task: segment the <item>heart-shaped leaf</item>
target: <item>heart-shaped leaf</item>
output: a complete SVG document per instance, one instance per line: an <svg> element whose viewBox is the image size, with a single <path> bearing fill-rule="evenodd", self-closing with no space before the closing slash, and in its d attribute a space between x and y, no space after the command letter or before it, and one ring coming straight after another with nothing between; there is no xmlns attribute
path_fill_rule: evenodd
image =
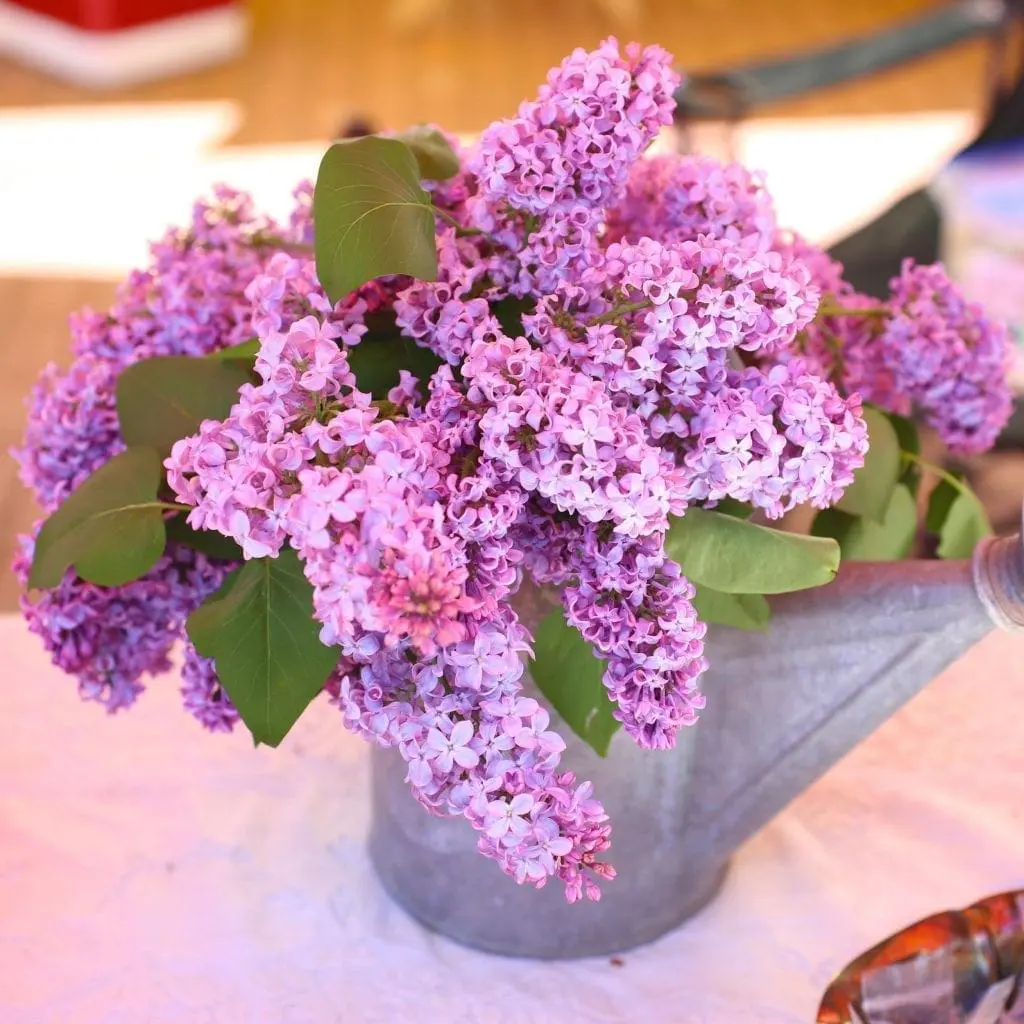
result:
<svg viewBox="0 0 1024 1024"><path fill-rule="evenodd" d="M692 507L682 517L672 519L666 538L666 552L681 565L686 576L697 585L732 594L775 594L812 588L829 583L837 573L840 557L838 545L834 541L776 530L713 511Z"/></svg>
<svg viewBox="0 0 1024 1024"><path fill-rule="evenodd" d="M459 158L442 132L437 129L426 125L419 125L400 133L394 137L407 145L416 158L421 178L431 180L444 180L452 177L460 171Z"/></svg>
<svg viewBox="0 0 1024 1024"><path fill-rule="evenodd" d="M897 435L901 452L914 456L920 455L921 448L920 435L917 425L913 420L890 412L886 414ZM909 458L901 458L902 466L899 482L907 486L916 499L922 477L921 468L916 460Z"/></svg>
<svg viewBox="0 0 1024 1024"><path fill-rule="evenodd" d="M718 502L714 507L714 511L724 515L742 519L749 519L754 510L752 505L727 497Z"/></svg>
<svg viewBox="0 0 1024 1024"><path fill-rule="evenodd" d="M242 361L252 364L260 349L261 343L258 338L254 338L214 352L205 358L217 360Z"/></svg>
<svg viewBox="0 0 1024 1024"><path fill-rule="evenodd" d="M317 276L328 295L335 302L363 284L380 276L408 275L427 281L436 279L437 265L434 212L428 195L420 185L418 161L410 148L399 139L368 136L336 143L323 156L314 192L313 209Z"/></svg>
<svg viewBox="0 0 1024 1024"><path fill-rule="evenodd" d="M168 542L178 543L214 558L229 561L243 561L243 550L233 539L211 530L196 530L189 526L184 513L166 521L166 533Z"/></svg>
<svg viewBox="0 0 1024 1024"><path fill-rule="evenodd" d="M752 594L731 594L720 592L704 586L698 586L693 604L699 616L705 623L755 631L767 631L770 615L770 607L764 596Z"/></svg>
<svg viewBox="0 0 1024 1024"><path fill-rule="evenodd" d="M578 737L594 749L599 756L606 757L612 735L621 725L613 716L615 708L602 682L605 663L595 656L591 647L576 630L567 623L561 609L556 609L543 619L535 633L534 658L530 669L533 680L555 710Z"/></svg>
<svg viewBox="0 0 1024 1024"><path fill-rule="evenodd" d="M58 585L69 568L74 567L79 577L102 586L119 586L143 576L160 558L165 546L164 513L170 506L156 498L162 478L162 463L159 453L151 448L129 448L107 462L81 484L45 522L37 537L29 580L29 588L50 588Z"/></svg>
<svg viewBox="0 0 1024 1024"><path fill-rule="evenodd" d="M128 445L152 447L166 457L176 441L195 434L204 419L221 420L227 416L237 401L239 388L250 380L249 366L245 362L227 359L183 357L155 357L130 365L119 377L117 384L117 409L122 435Z"/></svg>
<svg viewBox="0 0 1024 1024"><path fill-rule="evenodd" d="M891 496L900 476L901 466L901 451L899 438L896 430L888 417L878 409L869 406L864 408L864 418L868 426L869 446L864 465L856 471L853 483L849 486L834 507L850 515L865 517L879 523L889 506Z"/></svg>
<svg viewBox="0 0 1024 1024"><path fill-rule="evenodd" d="M927 519L928 530L939 537L937 553L942 559L963 559L971 557L978 542L993 533L987 514L977 497L963 483L958 488L949 481L943 480L936 487L930 497Z"/></svg>
<svg viewBox="0 0 1024 1024"><path fill-rule="evenodd" d="M952 480L940 479L929 496L925 524L928 531L936 536L940 536L952 506L960 494L959 488L954 485ZM961 473L950 472L950 476L957 481L961 481Z"/></svg>
<svg viewBox="0 0 1024 1024"><path fill-rule="evenodd" d="M304 576L298 555L287 549L278 557L250 561L230 575L224 585L188 618L187 631L199 653L214 660L218 677L256 742L277 746L325 683L340 657L340 650L324 646L319 639L319 626L313 617L312 588Z"/></svg>
<svg viewBox="0 0 1024 1024"><path fill-rule="evenodd" d="M490 311L500 323L503 332L511 338L521 337L524 333L523 316L534 313L536 308L536 299L531 297L521 298L514 296L507 296L490 304Z"/></svg>
<svg viewBox="0 0 1024 1024"><path fill-rule="evenodd" d="M913 420L887 411L886 415L896 433L899 442L899 446L902 451L915 455L919 455L921 450L919 429Z"/></svg>
<svg viewBox="0 0 1024 1024"><path fill-rule="evenodd" d="M843 559L849 561L891 561L904 559L911 551L917 530L917 509L915 500L908 487L900 483L893 492L881 523L864 518L852 516L834 509L823 510L815 519L812 529L814 536L834 538L839 544Z"/></svg>
<svg viewBox="0 0 1024 1024"><path fill-rule="evenodd" d="M411 340L397 333L389 340L378 340L365 337L358 344L347 349L349 366L355 376L359 390L370 394L377 399L385 398L389 390L399 384L401 370L406 370L426 384L443 361L431 351L417 345Z"/></svg>

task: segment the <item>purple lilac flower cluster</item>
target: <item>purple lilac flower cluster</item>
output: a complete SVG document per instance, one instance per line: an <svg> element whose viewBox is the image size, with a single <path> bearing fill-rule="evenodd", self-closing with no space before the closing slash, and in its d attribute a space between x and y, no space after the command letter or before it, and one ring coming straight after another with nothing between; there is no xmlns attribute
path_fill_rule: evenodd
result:
<svg viewBox="0 0 1024 1024"><path fill-rule="evenodd" d="M34 601L23 600L22 609L30 630L40 637L54 664L77 679L81 698L101 703L111 713L131 706L143 688L139 679L169 671L171 648L181 638L186 617L220 586L231 566L175 544L144 577L119 587L102 587L86 582L69 572L55 589L42 591ZM211 709L216 693L209 683L200 695L198 677L186 673L183 694L186 706L203 724L212 725ZM21 537L13 569L23 586L27 582L33 547L32 538ZM187 670L199 659L189 644L185 662ZM222 721L232 722L233 709L226 705Z"/></svg>
<svg viewBox="0 0 1024 1024"><path fill-rule="evenodd" d="M698 620L692 604L694 588L682 574L679 565L665 556L661 537L656 533L637 540L616 537L603 542L592 527L586 527L571 554L570 579L562 593L568 620L607 662L606 683L626 732L643 747L670 748L681 725L693 725L705 702L695 683L706 667L703 650L704 625Z"/></svg>
<svg viewBox="0 0 1024 1024"><path fill-rule="evenodd" d="M188 228L171 231L152 247L150 267L130 274L107 314L86 310L72 318L72 361L67 370L48 365L31 395L25 441L15 453L23 480L44 512L51 512L88 476L124 448L116 413L116 383L121 370L144 358L171 355L199 356L252 338L252 300L245 293L285 241L312 237L308 185L297 190L297 207L287 229L256 213L248 196L221 186L210 202L197 202ZM56 665L78 678L82 696L102 702L111 712L130 705L142 688L142 677L167 671L170 648L181 637L186 616L219 586L229 566L177 545L143 578L119 588L101 588L68 575L58 587L22 604L31 629L41 636ZM233 720L234 712L217 687L203 683L194 651L186 650L185 704L205 724L221 729ZM23 538L14 570L23 585L27 584L32 538Z"/></svg>
<svg viewBox="0 0 1024 1024"><path fill-rule="evenodd" d="M864 399L904 416L915 414L935 430L952 452L968 454L989 450L1009 418L1013 401L1006 381L1012 351L1005 326L988 318L978 304L968 301L939 266L919 266L908 260L890 284L891 295L883 302L850 291L837 297L843 308L840 315L826 315L828 307L800 343L820 373L833 375L847 391L859 391Z"/></svg>
<svg viewBox="0 0 1024 1024"><path fill-rule="evenodd" d="M182 668L182 695L185 708L205 727L212 732L229 732L240 719L237 711L219 682L213 660L199 655L191 643L186 643Z"/></svg>
<svg viewBox="0 0 1024 1024"><path fill-rule="evenodd" d="M845 396L856 396L902 416L916 415L935 430L953 452L968 454L988 450L1008 420L1012 402L1006 378L1011 349L1005 326L990 319L951 282L941 266L918 266L909 260L890 284L890 295L883 299L859 294L843 277L843 266L796 234L779 228L761 178L736 165L722 166L702 156L659 156L638 161L631 171L624 198L607 218L608 239L632 241L646 237L671 244L726 239L745 251L764 250L786 266L798 266L812 293L825 299L813 319L807 318L775 346L762 346L756 362L765 368L792 361L800 372L834 382Z"/></svg>
<svg viewBox="0 0 1024 1024"><path fill-rule="evenodd" d="M990 320L977 303L968 302L939 267L915 266L909 260L891 284L891 295L886 304L890 314L883 335L884 365L895 379L895 390L903 395L928 424L936 428L951 449L962 452L979 452L990 448L1010 415L1011 399L1007 389L992 385L1007 378L1010 352L1006 327Z"/></svg>
<svg viewBox="0 0 1024 1024"><path fill-rule="evenodd" d="M808 372L803 362L796 360L766 370L728 371L726 386L698 409L689 426L699 441L686 456L687 467L694 475L689 497L717 502L726 497L748 502L774 518L802 504L825 509L840 498L863 459L865 445L860 423L861 404L858 396L842 399L833 386Z"/></svg>
<svg viewBox="0 0 1024 1024"><path fill-rule="evenodd" d="M957 436L980 441L1002 408L993 373L1001 337L954 293L939 270L907 270L892 299L879 354L877 321L825 254L780 229L760 178L703 158L641 155L670 117L676 77L664 51L608 42L590 54L578 50L552 72L537 98L483 133L454 178L427 186L439 208L437 280L378 279L333 304L318 285L314 263L294 249L312 239L308 188L287 228L261 222L240 197L223 194L218 207L199 207L192 229L157 246L153 269L132 278L112 315L79 320L73 371L49 371L34 398L22 472L48 509L120 447L112 398L118 372L135 359L165 353L200 354L257 335L259 383L243 385L232 413L173 446L166 478L193 528L231 536L247 558L275 557L288 545L303 562L323 643L340 647L341 662L326 686L350 729L404 757L413 794L431 812L464 816L477 831L479 850L521 883L562 882L569 900L598 897L611 828L590 787L560 765L565 743L523 683L535 595L557 589L566 618L604 662L604 684L626 733L644 747L669 748L703 708L704 626L693 609L694 588L664 549L669 518L728 498L748 502L772 519L805 502L823 509L838 499L865 458L867 440L860 395L955 417ZM70 578L29 612L56 659L112 707L131 701L141 674L160 666L184 616L229 568L173 548L144 580L107 592ZM429 349L442 365L420 379L403 370L387 395L366 393L354 369L390 317L396 340ZM185 704L209 729L229 729L236 717L210 662L186 650ZM911 377L909 352L896 362L900 345L930 352Z"/></svg>
<svg viewBox="0 0 1024 1024"><path fill-rule="evenodd" d="M472 225L498 237L513 256L506 263L507 283L515 294L545 294L563 278L600 257L600 234L605 210L615 205L624 191L631 166L671 119L679 77L672 69L669 55L658 47L627 46L624 56L612 39L591 53L578 49L550 73L536 100L521 104L517 117L492 124L482 135L466 166L476 180L476 195L467 203Z"/></svg>
<svg viewBox="0 0 1024 1024"><path fill-rule="evenodd" d="M536 700L522 693L523 656L529 649L529 637L512 608L505 604L495 619L478 622L465 637L432 657L412 662L398 650L376 644L371 636L364 636L355 655L362 664L343 675L338 701L349 727L377 744L396 747L408 763L408 780L416 798L431 812L462 815L481 833L477 848L518 881L541 886L553 875L563 882L568 900L599 897L595 878L612 879L615 870L597 859L608 847L610 830L602 806L592 798L590 783L577 783L574 773L557 769L566 742L549 728L549 715Z"/></svg>
<svg viewBox="0 0 1024 1024"><path fill-rule="evenodd" d="M219 186L211 202L197 202L188 228L172 230L151 248L151 265L145 270L133 272L121 286L112 308L105 314L86 309L71 319L73 361L67 369L48 366L30 395L28 423L24 443L15 453L21 468L21 478L45 512L53 511L76 486L123 448L118 429L115 402L117 377L129 364L155 356L182 355L199 356L252 338L252 313L245 291L276 251L281 239L308 235L309 203L300 197L293 228L283 230L255 211L248 196Z"/></svg>
<svg viewBox="0 0 1024 1024"><path fill-rule="evenodd" d="M773 205L762 178L737 164L724 165L709 157L696 155L657 155L638 161L631 168L625 193L619 205L608 213L607 234L611 241L649 237L665 242L694 240L703 235L734 241L748 238L764 248L771 245L778 231Z"/></svg>

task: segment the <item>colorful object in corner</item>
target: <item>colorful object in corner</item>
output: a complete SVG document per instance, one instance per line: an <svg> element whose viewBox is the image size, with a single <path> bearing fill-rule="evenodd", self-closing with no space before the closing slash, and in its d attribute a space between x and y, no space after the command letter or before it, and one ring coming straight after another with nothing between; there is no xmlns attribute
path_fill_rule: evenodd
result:
<svg viewBox="0 0 1024 1024"><path fill-rule="evenodd" d="M245 197L224 189L154 248L151 267L130 276L109 314L84 313L73 322L74 365L48 369L33 394L21 472L48 515L16 565L22 580L46 589L24 602L30 626L88 696L115 710L133 702L145 675L167 670L170 646L186 634L185 706L212 730L243 721L258 742L278 744L315 695L326 689L349 729L404 756L412 795L430 810L463 817L479 832L479 851L520 883L562 882L568 899L598 898L612 827L590 786L559 766L563 743L542 703L522 692L525 657L544 698L600 753L618 728L643 747L668 749L699 718L706 624L766 629L770 595L828 584L843 558L903 558L919 529L914 498L922 469L913 414L962 451L990 446L1010 409L999 367L1008 353L1005 330L961 298L939 269L907 266L887 299L856 295L827 256L778 227L763 183L743 170L699 158L642 155L671 115L676 78L665 51L608 41L594 52L574 51L514 118L493 124L467 153L433 127L336 143L325 155L314 191L302 186L288 225L261 218ZM988 528L981 508L962 482L946 473L925 523L952 557ZM532 638L516 616L522 587L556 590L562 603ZM802 505L818 510L811 536L782 531L765 524ZM162 458L165 473L138 481L127 468Z"/></svg>
<svg viewBox="0 0 1024 1024"><path fill-rule="evenodd" d="M865 952L845 968L824 994L816 1019L818 1024L890 1024L901 1021L960 1021L964 1024L1013 1024L1024 1020L1024 998L1021 991L1024 967L1024 892L1016 891L989 897L962 911L948 911L920 921Z"/></svg>

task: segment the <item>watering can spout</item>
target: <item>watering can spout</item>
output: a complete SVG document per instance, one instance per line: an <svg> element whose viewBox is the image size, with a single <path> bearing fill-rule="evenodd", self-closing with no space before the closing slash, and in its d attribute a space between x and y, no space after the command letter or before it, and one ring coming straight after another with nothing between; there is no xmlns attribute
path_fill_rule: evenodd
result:
<svg viewBox="0 0 1024 1024"><path fill-rule="evenodd" d="M711 667L703 679L708 705L695 732L692 820L694 834L724 857L776 815L790 801L993 628L1024 632L1024 547L1020 535L981 541L971 562L916 561L885 563L847 563L829 587L773 599L773 625L767 634L717 630L708 637L707 654Z"/></svg>

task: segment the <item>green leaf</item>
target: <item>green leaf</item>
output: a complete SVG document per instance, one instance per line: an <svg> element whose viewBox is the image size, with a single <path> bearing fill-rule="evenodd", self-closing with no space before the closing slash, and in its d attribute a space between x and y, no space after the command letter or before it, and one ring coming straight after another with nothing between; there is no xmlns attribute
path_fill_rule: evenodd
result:
<svg viewBox="0 0 1024 1024"><path fill-rule="evenodd" d="M434 213L428 195L419 184L419 170L413 150L398 139L367 136L333 144L322 159L314 192L313 208L317 277L334 303L369 280L388 275L408 275L427 281L436 279L437 267Z"/></svg>
<svg viewBox="0 0 1024 1024"><path fill-rule="evenodd" d="M424 125L419 125L400 133L394 137L405 144L413 153L417 161L420 178L432 180L444 180L452 177L460 171L459 158L442 132L435 128Z"/></svg>
<svg viewBox="0 0 1024 1024"><path fill-rule="evenodd" d="M991 534L992 530L986 511L976 496L967 489L961 490L946 481L941 481L932 494L929 504L927 524L929 531L939 535L937 554L942 559L965 559L971 557L978 542Z"/></svg>
<svg viewBox="0 0 1024 1024"><path fill-rule="evenodd" d="M438 356L397 333L393 338L386 340L371 340L364 337L359 344L346 349L349 366L355 376L359 390L370 393L376 399L385 398L389 390L399 384L400 370L405 369L425 384L443 362Z"/></svg>
<svg viewBox="0 0 1024 1024"><path fill-rule="evenodd" d="M195 530L187 524L185 513L172 518L166 522L167 541L181 544L211 557L229 561L243 561L242 548L232 539L212 530Z"/></svg>
<svg viewBox="0 0 1024 1024"><path fill-rule="evenodd" d="M210 353L206 358L215 360L244 361L251 364L259 352L261 344L259 338L253 338L230 347Z"/></svg>
<svg viewBox="0 0 1024 1024"><path fill-rule="evenodd" d="M159 560L165 547L164 511L170 506L156 499L163 475L160 455L152 448L130 448L114 457L84 481L45 522L36 540L33 562L28 582L30 588L50 588L58 585L69 568L74 567L80 578L104 586L118 586L141 577Z"/></svg>
<svg viewBox="0 0 1024 1024"><path fill-rule="evenodd" d="M917 531L917 509L914 497L905 485L899 484L894 491L881 523L849 515L834 509L825 510L817 516L811 530L815 536L834 538L839 544L844 561L891 561L903 559L910 553Z"/></svg>
<svg viewBox="0 0 1024 1024"><path fill-rule="evenodd" d="M901 450L916 455L920 455L920 437L917 425L910 419L891 412L885 414L896 433Z"/></svg>
<svg viewBox="0 0 1024 1024"><path fill-rule="evenodd" d="M594 749L599 756L606 757L612 736L621 724L612 717L615 707L602 682L604 663L595 656L589 643L567 622L561 609L556 609L543 619L535 633L534 659L530 669L533 680L555 710L578 737Z"/></svg>
<svg viewBox="0 0 1024 1024"><path fill-rule="evenodd" d="M518 298L514 296L508 296L490 304L491 311L499 322L504 333L511 338L521 337L524 333L523 315L533 313L536 308L536 300L532 298Z"/></svg>
<svg viewBox="0 0 1024 1024"><path fill-rule="evenodd" d="M918 495L922 478L922 474L920 466L916 463L908 460L904 464L904 468L900 478L899 483L907 487L916 500Z"/></svg>
<svg viewBox="0 0 1024 1024"><path fill-rule="evenodd" d="M176 441L195 434L204 419L220 420L226 417L238 400L238 390L250 380L249 368L240 361L183 357L157 357L141 361L128 367L118 378L116 402L122 436L128 445L154 448L163 455L167 455Z"/></svg>
<svg viewBox="0 0 1024 1024"><path fill-rule="evenodd" d="M697 585L732 594L774 594L812 588L829 583L835 576L839 563L839 549L834 541L775 530L709 510L691 507L682 518L670 519L670 528L666 537L666 552L682 566L686 576Z"/></svg>
<svg viewBox="0 0 1024 1024"><path fill-rule="evenodd" d="M187 631L198 652L214 660L218 678L257 742L277 746L314 697L319 693L338 660L341 651L324 646L319 639L319 626L313 618L312 587L304 577L301 563L294 551L284 550L279 557L250 561L230 575L224 585L188 618Z"/></svg>
<svg viewBox="0 0 1024 1024"><path fill-rule="evenodd" d="M719 501L713 510L721 514L741 519L747 519L752 515L754 510L752 505L727 497Z"/></svg>
<svg viewBox="0 0 1024 1024"><path fill-rule="evenodd" d="M928 532L940 536L952 506L960 494L960 490L948 480L940 479L929 496L925 524ZM962 475L955 472L950 472L950 476L958 480L962 480Z"/></svg>
<svg viewBox="0 0 1024 1024"><path fill-rule="evenodd" d="M921 448L919 431L917 425L911 420L893 413L887 413L888 417L897 434L901 450L912 455L919 455ZM922 477L920 466L913 460L905 460L899 482L907 486L916 498Z"/></svg>
<svg viewBox="0 0 1024 1024"><path fill-rule="evenodd" d="M834 508L829 508L818 512L813 521L811 528L811 535L816 537L829 538L839 542L858 521L858 517L841 512Z"/></svg>
<svg viewBox="0 0 1024 1024"><path fill-rule="evenodd" d="M864 418L868 426L869 448L864 465L856 471L853 483L847 488L835 507L841 511L854 516L862 516L876 522L882 520L900 476L901 466L901 450L898 434L889 418L878 409L867 405L864 410Z"/></svg>
<svg viewBox="0 0 1024 1024"><path fill-rule="evenodd" d="M750 594L733 594L723 593L704 586L696 587L696 595L693 602L699 616L705 623L732 627L745 630L767 631L770 614L770 607L767 601L762 595Z"/></svg>

